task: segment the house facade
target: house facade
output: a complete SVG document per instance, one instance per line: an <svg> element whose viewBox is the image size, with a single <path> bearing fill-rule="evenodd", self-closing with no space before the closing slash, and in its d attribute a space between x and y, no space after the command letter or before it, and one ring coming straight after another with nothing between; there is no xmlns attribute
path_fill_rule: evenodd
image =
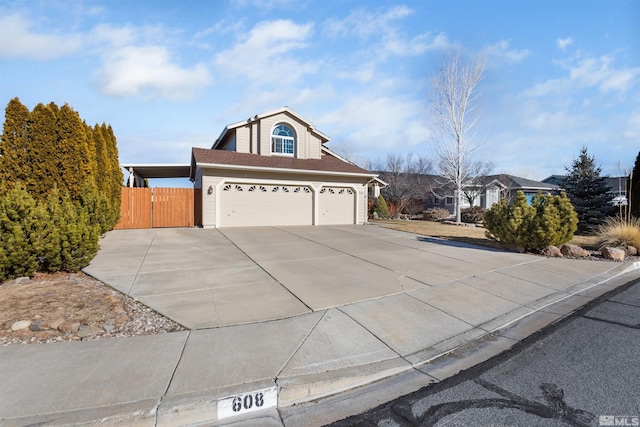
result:
<svg viewBox="0 0 640 427"><path fill-rule="evenodd" d="M376 174L361 168L337 155L324 146L330 138L318 130L308 121L286 107L257 115L246 120L226 126L210 149L192 148L190 179L194 182L197 225L209 227L352 224L361 224L367 221L367 205L368 191L376 192L379 181Z"/></svg>
<svg viewBox="0 0 640 427"><path fill-rule="evenodd" d="M508 174L499 174L485 177L473 185L466 186L462 200L462 208L468 208L472 206L478 206L488 209L490 208L501 199L505 199L509 201L514 200L518 191L522 191L529 202L539 191L543 194L551 194L556 187L552 184L528 179ZM424 205L425 209L437 207L447 209L452 215L455 211L455 205L457 201L453 190L448 191L453 195L446 197L439 196L435 194L444 193L436 188L432 195L426 198ZM433 176L431 180L433 186L437 187L438 177Z"/></svg>

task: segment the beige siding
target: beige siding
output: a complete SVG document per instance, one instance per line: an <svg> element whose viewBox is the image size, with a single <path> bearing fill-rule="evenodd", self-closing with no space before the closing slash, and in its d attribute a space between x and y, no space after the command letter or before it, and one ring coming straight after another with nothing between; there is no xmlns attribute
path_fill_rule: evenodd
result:
<svg viewBox="0 0 640 427"><path fill-rule="evenodd" d="M317 137L309 132L308 131L309 144L308 142L309 150L309 158L318 159L322 158L321 157L321 140Z"/></svg>
<svg viewBox="0 0 640 427"><path fill-rule="evenodd" d="M252 122L250 130L250 153L257 154L259 154L259 149L258 145L259 139L259 123L255 122Z"/></svg>
<svg viewBox="0 0 640 427"><path fill-rule="evenodd" d="M216 186L222 179L221 177L207 176L205 169L202 179L202 199L203 197L202 206L202 223L203 227L216 227ZM209 193L210 186L212 190L210 194Z"/></svg>
<svg viewBox="0 0 640 427"><path fill-rule="evenodd" d="M266 117L261 119L259 136L260 140L260 155L271 155L271 132L274 126L279 123L284 123L292 127L296 135L296 149L295 156L302 159L311 158L319 159L321 154L321 142L319 138L313 136L305 124L300 122L295 118L284 113L280 113L273 116Z"/></svg>
<svg viewBox="0 0 640 427"><path fill-rule="evenodd" d="M236 151L242 153L249 153L250 130L249 126L245 126L236 129Z"/></svg>

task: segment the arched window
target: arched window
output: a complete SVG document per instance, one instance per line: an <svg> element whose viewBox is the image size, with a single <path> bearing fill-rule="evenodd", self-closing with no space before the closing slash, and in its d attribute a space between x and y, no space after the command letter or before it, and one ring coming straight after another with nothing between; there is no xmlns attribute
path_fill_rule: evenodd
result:
<svg viewBox="0 0 640 427"><path fill-rule="evenodd" d="M283 124L279 124L273 129L271 137L272 137L272 142L271 149L272 153L290 155L294 155L295 136L291 128Z"/></svg>

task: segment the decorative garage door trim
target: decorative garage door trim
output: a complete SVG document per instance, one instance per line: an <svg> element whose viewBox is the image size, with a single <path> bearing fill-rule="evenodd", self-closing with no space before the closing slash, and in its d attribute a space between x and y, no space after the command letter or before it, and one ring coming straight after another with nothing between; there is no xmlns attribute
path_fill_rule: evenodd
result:
<svg viewBox="0 0 640 427"><path fill-rule="evenodd" d="M309 183L294 183L290 181L250 180L227 180L216 185L216 222L218 227L235 226L283 225L313 225L313 210L314 190Z"/></svg>
<svg viewBox="0 0 640 427"><path fill-rule="evenodd" d="M347 224L355 224L357 216L357 190L351 186L333 185L324 185L318 190L317 205L318 209L317 224L322 225Z"/></svg>
<svg viewBox="0 0 640 427"><path fill-rule="evenodd" d="M329 192L333 190L334 194L341 195L347 194L351 191L353 198L353 214L348 223L355 224L360 213L360 194L357 187L348 183L326 183L316 186L307 181L272 180L264 179L225 178L216 184L215 197L215 227L226 226L222 220L224 207L221 199L226 186L228 191L240 191L234 186L238 185L244 191L249 191L251 186L255 186L254 191L262 191L262 187L268 192L278 192L296 194L296 188L301 188L298 191L308 194L305 189L310 191L312 207L311 211L312 215L310 224L315 225L326 223L321 220L321 216L320 192L324 190ZM274 191L274 187L278 187L278 190ZM339 190L343 190L341 194Z"/></svg>

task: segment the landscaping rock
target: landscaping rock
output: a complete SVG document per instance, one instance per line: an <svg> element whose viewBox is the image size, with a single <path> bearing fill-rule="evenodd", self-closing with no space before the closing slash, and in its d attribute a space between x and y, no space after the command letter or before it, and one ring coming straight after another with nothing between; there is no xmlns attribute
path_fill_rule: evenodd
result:
<svg viewBox="0 0 640 427"><path fill-rule="evenodd" d="M638 250L637 248L633 246L629 246L628 248L627 246L627 254L630 256L637 256L638 254Z"/></svg>
<svg viewBox="0 0 640 427"><path fill-rule="evenodd" d="M13 323L11 326L11 331L14 332L21 330L26 329L31 325L31 321L25 320L21 320L23 321L18 321Z"/></svg>
<svg viewBox="0 0 640 427"><path fill-rule="evenodd" d="M69 332L73 334L77 333L80 326L80 323L74 323L67 321L65 321L59 325L57 329L61 332L66 333L64 332Z"/></svg>
<svg viewBox="0 0 640 427"><path fill-rule="evenodd" d="M102 331L98 328L94 327L85 325L80 325L76 335L81 338L91 337L101 332Z"/></svg>
<svg viewBox="0 0 640 427"><path fill-rule="evenodd" d="M563 257L563 255L559 248L555 246L549 246L541 251L544 256L551 257Z"/></svg>
<svg viewBox="0 0 640 427"><path fill-rule="evenodd" d="M603 257L603 258L612 260L617 261L622 261L625 259L626 255L625 251L623 249L610 247L604 247L601 249L601 253Z"/></svg>
<svg viewBox="0 0 640 427"><path fill-rule="evenodd" d="M47 323L41 320L34 320L29 327L30 330L35 332L42 331L49 329L49 327Z"/></svg>
<svg viewBox="0 0 640 427"><path fill-rule="evenodd" d="M569 244L564 244L560 249L562 255L573 258L584 258L590 256L590 252L577 245Z"/></svg>

